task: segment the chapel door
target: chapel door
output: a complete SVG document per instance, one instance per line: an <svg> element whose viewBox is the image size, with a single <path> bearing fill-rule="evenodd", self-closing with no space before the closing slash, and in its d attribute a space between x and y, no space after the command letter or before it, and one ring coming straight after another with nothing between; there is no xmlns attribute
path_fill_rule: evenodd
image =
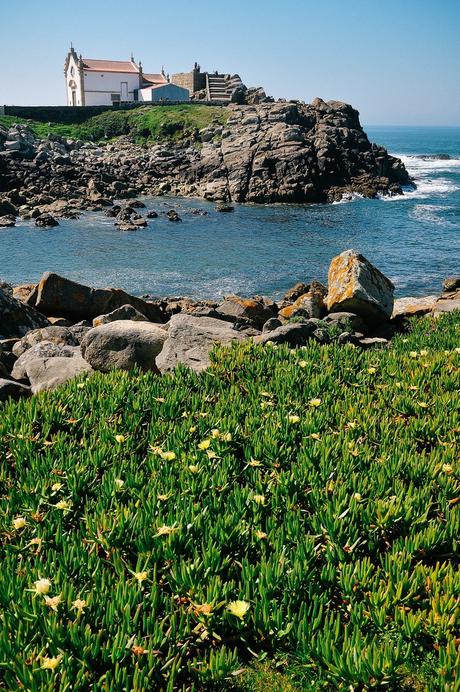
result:
<svg viewBox="0 0 460 692"><path fill-rule="evenodd" d="M128 83L126 82L121 82L121 101L128 101Z"/></svg>
<svg viewBox="0 0 460 692"><path fill-rule="evenodd" d="M72 90L72 106L76 106L76 91L74 90Z"/></svg>

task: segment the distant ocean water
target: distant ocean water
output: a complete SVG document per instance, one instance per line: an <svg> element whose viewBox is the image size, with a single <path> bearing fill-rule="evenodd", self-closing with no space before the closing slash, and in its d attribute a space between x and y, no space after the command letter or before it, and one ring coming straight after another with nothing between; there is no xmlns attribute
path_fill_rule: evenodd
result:
<svg viewBox="0 0 460 692"><path fill-rule="evenodd" d="M326 280L329 262L333 256L350 247L360 251L394 281L398 296L417 295L439 292L442 280L447 275L460 274L460 127L366 127L369 138L402 158L418 188L401 196L376 200L359 199L328 205L237 205L233 214L216 213L213 205L199 200L158 198L145 200L148 208L161 212L176 208L184 221L174 225L163 215L149 222L149 227L133 233L119 232L103 214L84 214L77 220L61 220L58 228L38 230L31 222L22 222L12 229L0 229L0 278L13 283L36 282L44 271L54 271L78 281L96 286L117 286L137 294L218 297L232 292L279 296L296 281ZM190 211L199 208L207 210L208 216L195 216Z"/></svg>

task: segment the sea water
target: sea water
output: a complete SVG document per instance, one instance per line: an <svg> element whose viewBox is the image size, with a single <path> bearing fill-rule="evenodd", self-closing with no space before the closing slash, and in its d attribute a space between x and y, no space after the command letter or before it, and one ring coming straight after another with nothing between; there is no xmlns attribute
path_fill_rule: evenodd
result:
<svg viewBox="0 0 460 692"><path fill-rule="evenodd" d="M84 213L76 220L61 220L58 228L37 229L32 222L19 222L13 229L0 229L0 279L16 284L37 281L44 271L52 271L92 286L117 286L136 294L205 297L215 298L234 292L244 295L263 294L277 298L296 281L307 282L314 278L325 281L330 258L351 247L363 254L394 281L399 296L439 293L443 277L460 273L460 127L366 127L369 138L403 159L418 188L401 196L371 200L357 198L329 205L235 205L234 213L217 213L213 204L197 200L160 197L144 199L146 206L159 212L159 218L150 220L147 228L132 232L120 232L103 213ZM171 208L177 209L183 223L171 223L164 213ZM198 208L207 211L207 215L193 214Z"/></svg>

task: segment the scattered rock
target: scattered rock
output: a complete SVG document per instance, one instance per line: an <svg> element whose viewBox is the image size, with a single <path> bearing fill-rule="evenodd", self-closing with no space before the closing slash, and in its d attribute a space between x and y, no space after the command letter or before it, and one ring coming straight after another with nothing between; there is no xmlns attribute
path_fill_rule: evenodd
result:
<svg viewBox="0 0 460 692"><path fill-rule="evenodd" d="M177 314L172 316L169 324L168 337L160 354L157 359L157 365L161 372L173 369L180 362L198 372L210 366L209 353L215 343L228 344L235 340L242 341L248 338L244 333L235 331L230 323L209 317L199 317L183 314Z"/></svg>
<svg viewBox="0 0 460 692"><path fill-rule="evenodd" d="M51 359L56 357L65 358L72 358L81 356L80 348L75 346L71 346L64 344L43 341L34 345L22 353L15 362L10 375L17 380L25 380L28 376L28 369L30 362L36 359L42 360L45 359Z"/></svg>
<svg viewBox="0 0 460 692"><path fill-rule="evenodd" d="M348 312L335 312L327 314L323 319L324 322L336 325L341 328L349 328L351 331L366 332L367 328L365 321L356 314Z"/></svg>
<svg viewBox="0 0 460 692"><path fill-rule="evenodd" d="M234 207L232 205L224 203L218 203L216 206L216 211L222 213L227 213L232 212L234 211Z"/></svg>
<svg viewBox="0 0 460 692"><path fill-rule="evenodd" d="M359 338L359 344L364 348L369 348L377 346L384 346L389 343L387 339L378 337L369 337L365 338Z"/></svg>
<svg viewBox="0 0 460 692"><path fill-rule="evenodd" d="M460 290L460 276L454 276L452 277L448 277L444 280L443 285L443 293L451 293L455 291Z"/></svg>
<svg viewBox="0 0 460 692"><path fill-rule="evenodd" d="M149 220L150 219L158 218L159 215L158 214L155 210L151 210L147 212L146 216Z"/></svg>
<svg viewBox="0 0 460 692"><path fill-rule="evenodd" d="M54 227L59 225L58 221L50 214L44 213L46 214L42 214L35 219L35 225L38 227Z"/></svg>
<svg viewBox="0 0 460 692"><path fill-rule="evenodd" d="M182 220L179 216L177 212L174 210L169 210L166 215L169 221L174 222L182 222Z"/></svg>
<svg viewBox="0 0 460 692"><path fill-rule="evenodd" d="M5 216L0 216L0 228L4 228L13 227L15 226L16 220L14 216L12 215L3 215Z"/></svg>
<svg viewBox="0 0 460 692"><path fill-rule="evenodd" d="M310 288L310 285L299 282L287 291L284 296L282 302L292 303L303 295L307 294Z"/></svg>
<svg viewBox="0 0 460 692"><path fill-rule="evenodd" d="M20 302L0 289L0 339L5 339L13 337L21 337L31 330L47 326L49 323L46 317L33 308Z"/></svg>
<svg viewBox="0 0 460 692"><path fill-rule="evenodd" d="M31 384L31 390L35 394L41 391L53 389L84 373L93 373L93 369L81 356L77 355L71 358L63 357L39 358L35 358L30 361L27 367L27 375Z"/></svg>
<svg viewBox="0 0 460 692"><path fill-rule="evenodd" d="M424 297L407 297L394 300L392 319L402 318L406 318L414 316L420 316L432 312L438 299L438 296L428 296Z"/></svg>
<svg viewBox="0 0 460 692"><path fill-rule="evenodd" d="M269 318L264 324L262 330L263 333L266 333L271 332L277 328L282 326L282 321L277 318Z"/></svg>
<svg viewBox="0 0 460 692"><path fill-rule="evenodd" d="M326 310L324 299L327 293L327 289L323 285L318 282L313 282L310 286L308 292L298 297L292 304L281 309L278 315L284 319L290 319L294 317L316 318L320 318L325 314Z"/></svg>
<svg viewBox="0 0 460 692"><path fill-rule="evenodd" d="M37 344L44 341L62 345L78 346L78 342L72 332L67 327L54 326L50 326L30 331L15 344L12 350L15 356L17 357L21 356L24 352Z"/></svg>
<svg viewBox="0 0 460 692"><path fill-rule="evenodd" d="M0 378L0 402L6 401L9 399L18 400L18 399L30 396L32 392L31 391L30 387L18 382L12 380Z"/></svg>
<svg viewBox="0 0 460 692"><path fill-rule="evenodd" d="M225 300L216 309L217 314L223 319L230 321L252 326L257 329L261 329L267 320L276 316L271 308L263 303L262 300L246 299L235 295L225 296Z"/></svg>
<svg viewBox="0 0 460 692"><path fill-rule="evenodd" d="M304 322L299 322L287 324L268 332L254 338L255 343L264 344L271 342L277 344L288 344L292 347L296 347L304 345L313 335L317 328L317 322L308 320Z"/></svg>
<svg viewBox="0 0 460 692"><path fill-rule="evenodd" d="M157 370L155 360L161 351L168 335L164 328L147 322L120 320L113 322L107 323L92 329L86 334L81 343L81 348L83 356L95 370L106 372L115 369L130 370L137 366L144 370Z"/></svg>
<svg viewBox="0 0 460 692"><path fill-rule="evenodd" d="M329 270L328 281L327 307L329 311L347 311L352 312L370 321L377 321L390 318L393 311L393 299L394 287L390 280L386 277L364 257L352 250L347 250L332 260Z"/></svg>
<svg viewBox="0 0 460 692"><path fill-rule="evenodd" d="M120 320L141 321L149 321L146 316L130 305L125 305L107 314L101 315L93 319L92 327L95 327L112 322Z"/></svg>

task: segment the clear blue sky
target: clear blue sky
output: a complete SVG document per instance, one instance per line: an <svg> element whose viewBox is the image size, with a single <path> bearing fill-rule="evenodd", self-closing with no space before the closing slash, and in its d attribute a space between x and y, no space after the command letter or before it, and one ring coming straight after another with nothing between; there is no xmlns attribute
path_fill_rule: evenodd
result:
<svg viewBox="0 0 460 692"><path fill-rule="evenodd" d="M0 0L0 104L63 104L65 100L63 64L71 40L85 58L128 59L132 50L136 59L141 58L145 71L160 71L162 64L169 73L190 69L197 60L204 69L238 73L248 86L261 85L273 96L311 100L316 96L347 101L359 109L364 124L407 124L460 125L460 0L235 0L225 2L206 0L78 0L74 3L63 0Z"/></svg>

